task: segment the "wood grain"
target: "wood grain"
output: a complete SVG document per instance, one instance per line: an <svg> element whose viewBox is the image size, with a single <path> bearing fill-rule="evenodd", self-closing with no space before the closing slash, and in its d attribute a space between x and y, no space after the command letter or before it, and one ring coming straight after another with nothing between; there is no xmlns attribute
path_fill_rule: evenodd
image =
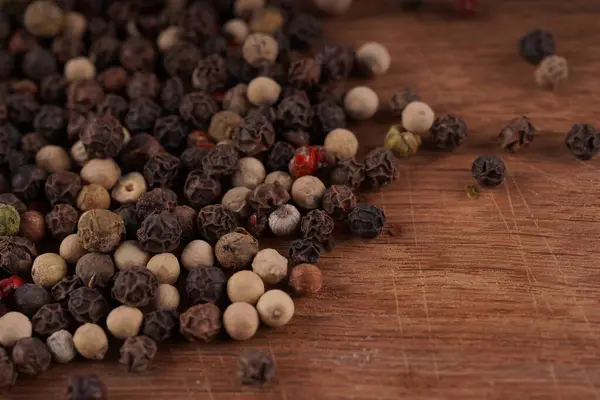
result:
<svg viewBox="0 0 600 400"><path fill-rule="evenodd" d="M587 0L489 0L477 18L460 21L442 12L446 5L433 0L417 15L400 11L397 0L358 0L349 14L326 22L326 35L332 40L355 45L376 39L390 48L394 61L389 75L369 82L385 103L395 89L407 85L415 87L438 114L451 112L465 117L471 132L467 144L452 154L427 152L400 163L401 177L394 186L371 195L371 201L385 208L390 223L401 225L401 232L368 242L345 240L320 262L327 280L323 291L315 298L298 300L295 320L282 330L262 330L253 342L163 346L157 357L154 370L144 375L126 375L114 362L96 363L81 362L57 367L35 380L22 380L9 399L63 399L67 374L82 371L97 373L106 381L113 399L211 399L284 399L598 399L600 395L600 272L598 268L600 221L600 161L580 162L569 155L563 143L565 133L574 122L598 122L600 51L600 4ZM504 184L471 201L463 190L471 182L470 164L477 155L500 153L495 138L504 122L518 115L529 115L540 131L532 147L516 155L502 155L511 174ZM554 93L538 90L533 79L533 67L517 57L517 39L535 26L551 30L557 38L558 52L570 62L571 80ZM256 346L270 351L278 365L277 381L263 389L242 387L234 377L236 358L244 346ZM381 144L390 120L383 111L374 121L354 126L365 147Z"/></svg>

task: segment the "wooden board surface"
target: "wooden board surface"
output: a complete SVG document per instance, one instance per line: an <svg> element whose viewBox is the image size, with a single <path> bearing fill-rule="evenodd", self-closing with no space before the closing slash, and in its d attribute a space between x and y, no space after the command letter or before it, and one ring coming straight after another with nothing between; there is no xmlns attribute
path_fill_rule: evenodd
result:
<svg viewBox="0 0 600 400"><path fill-rule="evenodd" d="M63 399L67 374L79 371L97 372L107 383L112 399L208 399L212 400L241 399L287 400L298 399L596 399L600 397L600 280L598 236L600 232L600 159L583 163L570 156L563 143L565 133L574 122L598 123L600 52L600 5L594 0L489 0L480 18L460 21L446 16L434 4L418 14L404 13L393 0L358 0L349 15L327 22L327 38L352 44L370 40L382 41L391 51L394 63L388 76L368 82L386 103L395 88L407 85L415 86L438 113L453 112L467 119L471 135L464 147L451 154L427 152L401 164L401 177L395 185L371 196L371 200L384 208L390 222L402 226L400 235L385 235L371 242L340 241L336 251L321 260L326 279L324 290L315 298L299 300L293 323L281 330L262 330L252 342L165 346L160 350L151 372L143 375L125 375L114 362L95 363L81 362L57 367L35 380L22 380L10 399ZM495 138L502 124L517 115L529 115L540 131L532 148L515 155L502 155L510 172L506 183L474 200L466 198L464 186L472 182L469 166L477 155L499 153ZM559 53L569 60L572 78L554 94L537 89L532 78L533 68L517 57L517 38L533 27L543 27L555 33ZM245 345L269 350L277 362L277 380L264 389L242 387L234 377L236 358ZM382 114L376 121L355 126L365 146L380 144L391 119Z"/></svg>

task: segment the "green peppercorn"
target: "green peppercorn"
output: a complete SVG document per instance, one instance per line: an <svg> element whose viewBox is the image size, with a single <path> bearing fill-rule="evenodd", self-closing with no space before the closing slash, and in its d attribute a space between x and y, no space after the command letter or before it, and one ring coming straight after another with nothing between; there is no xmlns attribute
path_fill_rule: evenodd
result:
<svg viewBox="0 0 600 400"><path fill-rule="evenodd" d="M385 138L384 147L388 148L397 157L407 157L416 153L421 144L421 140L419 135L414 133L403 130L401 126L397 125L393 125L389 130Z"/></svg>
<svg viewBox="0 0 600 400"><path fill-rule="evenodd" d="M19 230L21 220L19 212L11 205L4 204L0 204L0 236L11 236L16 234Z"/></svg>

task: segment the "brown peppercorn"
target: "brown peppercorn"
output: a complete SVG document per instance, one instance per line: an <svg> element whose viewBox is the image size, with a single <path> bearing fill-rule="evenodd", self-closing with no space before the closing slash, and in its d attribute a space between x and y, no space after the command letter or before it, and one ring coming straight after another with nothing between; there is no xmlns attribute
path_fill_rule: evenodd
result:
<svg viewBox="0 0 600 400"><path fill-rule="evenodd" d="M155 296L159 285L158 279L151 271L144 267L133 267L119 271L116 276L112 290L112 297L123 304L132 307L142 307L151 303Z"/></svg>
<svg viewBox="0 0 600 400"><path fill-rule="evenodd" d="M147 184L151 187L166 185L171 185L177 177L179 172L180 162L179 158L167 152L161 152L150 158L145 165L143 169L143 174Z"/></svg>
<svg viewBox="0 0 600 400"><path fill-rule="evenodd" d="M87 111L69 110L68 120L67 125L67 136L69 141L73 141L77 142L87 125L88 121L91 117L91 113ZM87 156L83 145L80 141L82 152ZM75 157L73 157L75 161L81 164Z"/></svg>
<svg viewBox="0 0 600 400"><path fill-rule="evenodd" d="M163 67L169 76L181 78L190 79L195 68L202 56L199 48L191 42L181 41L172 46L163 56Z"/></svg>
<svg viewBox="0 0 600 400"><path fill-rule="evenodd" d="M77 276L86 286L91 287L105 288L109 286L115 273L115 266L111 256L100 253L87 253L80 258L77 262L75 272Z"/></svg>
<svg viewBox="0 0 600 400"><path fill-rule="evenodd" d="M156 57L156 52L151 41L141 37L132 36L124 42L122 43L119 56L121 64L124 68L131 72L138 71L150 71L154 70Z"/></svg>
<svg viewBox="0 0 600 400"><path fill-rule="evenodd" d="M463 119L453 114L448 114L436 118L436 119L431 127L431 136L436 147L440 149L449 150L455 149L457 147L462 143L467 136L467 125Z"/></svg>
<svg viewBox="0 0 600 400"><path fill-rule="evenodd" d="M46 226L44 216L40 212L36 211L28 211L21 215L21 221L19 230L19 234L30 241L35 243L40 241L44 238Z"/></svg>
<svg viewBox="0 0 600 400"><path fill-rule="evenodd" d="M330 240L335 225L333 220L324 210L312 210L302 218L300 225L300 229L304 237L305 238L320 243L324 243Z"/></svg>
<svg viewBox="0 0 600 400"><path fill-rule="evenodd" d="M163 310L156 310L148 313L144 315L144 323L142 331L144 335L149 337L158 343L164 341L173 337L178 326L179 319L177 313L173 311Z"/></svg>
<svg viewBox="0 0 600 400"><path fill-rule="evenodd" d="M522 116L513 119L501 129L499 137L501 141L502 148L509 152L516 152L532 143L536 132L536 130L534 126L526 116Z"/></svg>
<svg viewBox="0 0 600 400"><path fill-rule="evenodd" d="M95 252L108 253L114 250L125 236L125 228L123 219L118 215L113 212L102 209L95 209L83 213L79 220L77 233L83 247L86 251Z"/></svg>
<svg viewBox="0 0 600 400"><path fill-rule="evenodd" d="M79 175L69 171L60 171L50 175L46 181L45 186L45 195L52 206L59 203L65 203L73 205L76 203L77 196L82 187L82 181Z"/></svg>
<svg viewBox="0 0 600 400"><path fill-rule="evenodd" d="M248 385L264 385L268 383L275 374L275 363L272 357L266 352L253 348L248 348L243 351L238 360L237 374L242 383Z"/></svg>
<svg viewBox="0 0 600 400"><path fill-rule="evenodd" d="M174 251L179 247L182 233L182 230L176 217L170 211L155 212L143 220L140 228L137 232L137 238L144 250L153 253L166 253Z"/></svg>
<svg viewBox="0 0 600 400"><path fill-rule="evenodd" d="M182 242L186 243L194 239L197 233L196 225L197 213L193 208L183 205L185 206L176 206L174 210L173 209L173 214L176 218L182 230L181 238Z"/></svg>
<svg viewBox="0 0 600 400"><path fill-rule="evenodd" d="M386 221L385 215L382 209L370 204L358 204L350 213L348 216L348 223L351 233L356 236L364 238L375 238L381 233Z"/></svg>
<svg viewBox="0 0 600 400"><path fill-rule="evenodd" d="M79 278L75 274L64 278L56 284L51 288L51 292L54 299L59 302L63 302L68 301L72 293L83 285Z"/></svg>
<svg viewBox="0 0 600 400"><path fill-rule="evenodd" d="M176 115L168 115L157 119L154 126L153 134L167 150L178 153L184 147L188 134L188 130L180 117Z"/></svg>
<svg viewBox="0 0 600 400"><path fill-rule="evenodd" d="M201 170L197 170L189 173L184 186L184 196L193 207L202 207L210 204L218 200L221 195L222 190L220 181L210 176L205 172Z"/></svg>
<svg viewBox="0 0 600 400"><path fill-rule="evenodd" d="M298 88L304 89L312 87L319 83L321 76L321 65L315 58L301 58L292 62L289 68L288 75L288 80L290 84Z"/></svg>
<svg viewBox="0 0 600 400"><path fill-rule="evenodd" d="M419 101L421 100L420 96L414 91L410 88L406 88L399 90L394 93L390 102L390 106L391 112L394 117L402 117L402 113L407 105L412 102Z"/></svg>
<svg viewBox="0 0 600 400"><path fill-rule="evenodd" d="M193 147L189 147L184 150L179 156L180 160L181 169L188 172L199 169L202 169L202 164L203 158L207 155L210 150L207 148Z"/></svg>
<svg viewBox="0 0 600 400"><path fill-rule="evenodd" d="M99 73L97 80L102 86L106 92L119 92L126 86L128 78L127 72L121 67L110 67L105 70Z"/></svg>
<svg viewBox="0 0 600 400"><path fill-rule="evenodd" d="M156 343L150 338L146 336L136 336L132 337L128 337L125 341L120 350L120 358L119 363L125 365L128 371L137 373L146 371L149 364L155 356L158 349Z"/></svg>
<svg viewBox="0 0 600 400"><path fill-rule="evenodd" d="M44 336L48 336L58 331L68 328L71 322L69 312L64 306L59 303L54 303L50 304L47 304L41 307L32 318L31 323L32 321L33 330L37 335Z"/></svg>
<svg viewBox="0 0 600 400"><path fill-rule="evenodd" d="M108 315L110 308L108 303L102 294L102 293L95 289L87 287L81 287L72 291L72 292L68 299L68 309L75 320L81 323L96 323L100 320Z"/></svg>
<svg viewBox="0 0 600 400"><path fill-rule="evenodd" d="M240 151L248 155L253 156L269 149L273 146L275 139L275 131L272 125L266 117L254 114L245 117L240 125L234 130L232 138L235 147Z"/></svg>
<svg viewBox="0 0 600 400"><path fill-rule="evenodd" d="M211 96L203 92L194 92L185 95L181 101L179 108L179 112L184 121L190 124L193 128L202 129L207 129L213 115L220 111L218 106Z"/></svg>
<svg viewBox="0 0 600 400"><path fill-rule="evenodd" d="M308 264L301 264L294 267L291 271L289 283L296 293L302 296L312 295L318 292L321 288L323 284L323 275L320 269L316 265Z"/></svg>
<svg viewBox="0 0 600 400"><path fill-rule="evenodd" d="M332 184L345 185L352 189L356 189L361 185L365 178L365 168L364 164L357 162L353 157L352 159L339 161L332 169L330 177Z"/></svg>
<svg viewBox="0 0 600 400"><path fill-rule="evenodd" d="M31 376L35 376L44 372L49 368L51 361L51 354L44 342L37 338L22 338L16 342L12 350L12 360L18 371L20 373Z"/></svg>
<svg viewBox="0 0 600 400"><path fill-rule="evenodd" d="M191 307L180 316L180 331L183 336L190 341L202 341L206 343L212 342L220 332L221 328L221 313L218 307L211 303L195 305Z"/></svg>
<svg viewBox="0 0 600 400"><path fill-rule="evenodd" d="M12 193L3 193L1 194L0 195L0 204L4 204L12 206L21 214L25 213L28 210L26 205L18 198Z"/></svg>
<svg viewBox="0 0 600 400"><path fill-rule="evenodd" d="M12 123L18 127L28 127L32 125L34 119L40 108L39 104L33 95L29 93L13 93L6 96L5 102L6 110L8 113L8 117Z"/></svg>
<svg viewBox="0 0 600 400"><path fill-rule="evenodd" d="M71 82L69 85L67 92L67 108L71 110L86 112L91 110L104 99L104 91L98 82L93 79L84 79Z"/></svg>
<svg viewBox="0 0 600 400"><path fill-rule="evenodd" d="M279 184L264 183L257 186L248 196L248 202L253 209L262 214L267 214L273 211L290 200L290 194Z"/></svg>
<svg viewBox="0 0 600 400"><path fill-rule="evenodd" d="M142 72L136 71L127 82L126 92L129 99L134 100L144 97L155 98L158 96L160 89L160 84L156 75L149 72Z"/></svg>
<svg viewBox="0 0 600 400"><path fill-rule="evenodd" d="M227 279L221 269L217 267L205 267L201 268L192 268L186 280L186 291L189 302L193 305L203 303L217 303L225 292Z"/></svg>
<svg viewBox="0 0 600 400"><path fill-rule="evenodd" d="M248 85L244 83L239 83L228 91L226 93L223 100L223 109L234 112L242 117L246 115L250 107L249 102L247 96Z"/></svg>
<svg viewBox="0 0 600 400"><path fill-rule="evenodd" d="M344 185L331 185L326 191L323 197L322 202L323 209L329 214L335 218L340 219L344 218L356 205L356 197L350 188Z"/></svg>
<svg viewBox="0 0 600 400"><path fill-rule="evenodd" d="M62 241L67 236L75 232L77 228L77 224L79 219L79 212L72 206L68 204L57 204L45 217L47 226L50 233L55 240Z"/></svg>
<svg viewBox="0 0 600 400"><path fill-rule="evenodd" d="M232 268L236 270L242 269L250 265L258 251L258 241L248 232L242 228L238 228L234 231L222 236L215 245L215 256L219 263L224 268Z"/></svg>
<svg viewBox="0 0 600 400"><path fill-rule="evenodd" d="M156 188L142 194L139 198L135 206L136 208L136 213L139 221L143 221L154 212L166 211L173 212L177 204L177 195L172 190L164 188Z"/></svg>
<svg viewBox="0 0 600 400"><path fill-rule="evenodd" d="M117 156L123 147L124 137L123 128L117 119L111 116L106 115L97 117L90 120L87 126L83 131L81 135L81 140L85 148L89 158L111 158Z"/></svg>
<svg viewBox="0 0 600 400"><path fill-rule="evenodd" d="M390 184L397 179L396 161L391 151L383 147L380 147L368 152L364 159L366 180L372 187L377 188Z"/></svg>
<svg viewBox="0 0 600 400"><path fill-rule="evenodd" d="M98 208L103 209L109 209L111 200L110 195L107 190L102 186L98 184L90 184L83 187L80 192L77 199L77 207L83 212Z"/></svg>
<svg viewBox="0 0 600 400"><path fill-rule="evenodd" d="M94 374L78 374L69 376L68 380L67 399L70 400L107 400L108 396L107 391L105 386L98 376Z"/></svg>
<svg viewBox="0 0 600 400"><path fill-rule="evenodd" d="M211 205L203 207L199 212L197 219L197 226L200 237L209 242L214 243L222 236L234 230L237 226L237 224L234 216L231 212L221 205Z"/></svg>
<svg viewBox="0 0 600 400"><path fill-rule="evenodd" d="M221 177L231 175L236 169L239 156L235 148L232 144L222 144L211 149L202 160L202 169L212 176Z"/></svg>
<svg viewBox="0 0 600 400"><path fill-rule="evenodd" d="M26 283L13 291L13 306L15 311L18 311L30 317L31 317L43 306L52 302L52 298L47 290L41 286L30 283Z"/></svg>
<svg viewBox="0 0 600 400"><path fill-rule="evenodd" d="M26 276L30 273L33 261L37 256L37 252L34 244L29 240L23 237L11 236L0 237L0 268L5 270L12 274L22 276Z"/></svg>
<svg viewBox="0 0 600 400"><path fill-rule="evenodd" d="M326 83L332 81L340 81L348 79L354 67L355 58L354 49L345 45L331 44L327 44L317 56L317 60L321 63L322 67L321 80Z"/></svg>
<svg viewBox="0 0 600 400"><path fill-rule="evenodd" d="M131 140L123 149L121 153L121 163L126 170L132 170L137 171L142 170L147 161L154 156L164 150L162 146L156 138L149 134L145 133L140 133L133 136Z"/></svg>
<svg viewBox="0 0 600 400"><path fill-rule="evenodd" d="M120 46L121 44L119 40L112 35L105 35L98 38L91 43L88 54L89 58L96 66L100 70L107 68L114 64L118 59Z"/></svg>
<svg viewBox="0 0 600 400"><path fill-rule="evenodd" d="M315 264L319 260L321 251L320 247L314 240L307 238L297 239L291 242L289 253L289 257L294 265L306 263L311 264Z"/></svg>
<svg viewBox="0 0 600 400"><path fill-rule="evenodd" d="M277 107L276 115L278 127L285 130L290 130L303 129L307 130L311 127L313 118L313 110L307 97L300 95L292 95L284 98Z"/></svg>
<svg viewBox="0 0 600 400"><path fill-rule="evenodd" d="M154 126L155 122L161 115L162 111L161 107L149 98L143 97L131 101L128 106L128 110L124 120L124 124L131 133L138 133L151 131Z"/></svg>
<svg viewBox="0 0 600 400"><path fill-rule="evenodd" d="M0 348L0 392L9 390L13 387L16 382L17 378L17 373L16 368L10 357L8 353L4 348Z"/></svg>
<svg viewBox="0 0 600 400"><path fill-rule="evenodd" d="M294 13L294 15L288 23L287 28L291 48L299 50L307 50L314 46L323 36L323 30L318 19L310 14L302 12L303 13Z"/></svg>
<svg viewBox="0 0 600 400"><path fill-rule="evenodd" d="M211 93L223 89L227 81L228 77L226 61L219 54L212 54L204 58L200 59L195 68L192 75L192 84L195 89Z"/></svg>
<svg viewBox="0 0 600 400"><path fill-rule="evenodd" d="M64 104L66 98L66 94L67 82L63 75L56 73L55 74L51 74L43 78L40 83L39 90L39 96L43 103L50 104Z"/></svg>

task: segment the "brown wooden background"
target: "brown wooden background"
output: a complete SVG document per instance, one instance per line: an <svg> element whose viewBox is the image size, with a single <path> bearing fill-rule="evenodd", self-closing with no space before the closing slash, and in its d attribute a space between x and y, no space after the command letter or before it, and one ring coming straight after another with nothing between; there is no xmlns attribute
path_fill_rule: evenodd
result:
<svg viewBox="0 0 600 400"><path fill-rule="evenodd" d="M401 12L396 0L358 0L349 14L326 23L327 38L352 44L374 39L388 46L394 58L389 75L369 82L386 104L394 89L408 84L417 88L437 113L453 112L467 119L471 135L464 147L451 154L424 153L400 163L401 177L395 185L371 196L374 203L384 207L390 222L402 226L400 235L385 235L371 242L339 241L337 250L320 262L326 277L325 289L315 298L299 300L293 323L281 330L262 330L252 342L168 346L161 348L151 372L140 376L123 373L114 360L97 363L80 361L66 366L56 366L36 380L22 380L9 399L63 399L67 374L83 370L100 374L109 387L111 399L291 400L296 399L596 399L600 398L600 246L600 158L584 164L570 156L562 141L571 124L578 122L599 123L600 91L600 3L596 0L489 0L478 19L458 20L443 13L443 0L428 0L432 4L417 14ZM540 131L532 148L515 155L503 155L510 173L506 183L474 200L466 198L464 186L473 182L469 171L473 159L478 155L500 153L494 139L503 123L517 115L529 115ZM533 82L533 67L517 57L517 39L534 26L554 31L559 53L569 59L571 80L555 93L540 91ZM268 349L277 361L278 378L264 389L242 387L234 377L237 355L246 345ZM384 113L375 121L355 126L365 146L380 144L391 119Z"/></svg>

